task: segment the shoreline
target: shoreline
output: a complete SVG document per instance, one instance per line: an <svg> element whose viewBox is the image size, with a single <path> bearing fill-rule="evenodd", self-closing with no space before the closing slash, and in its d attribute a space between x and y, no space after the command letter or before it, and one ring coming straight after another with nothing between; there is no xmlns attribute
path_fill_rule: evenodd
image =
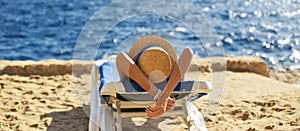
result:
<svg viewBox="0 0 300 131"><path fill-rule="evenodd" d="M228 56L223 60L217 57L209 58L194 58L189 71L193 71L210 72L214 71L215 72L222 70L230 71L235 72L247 72L259 74L265 76L272 78L276 80L282 81L287 83L300 85L300 68L292 68L285 66L274 66L266 65L268 64L259 57L251 56ZM58 75L72 74L72 72L77 72L72 75L89 74L94 61L69 60L45 59L47 60L33 61L29 60L19 61L21 60L14 61L4 60L0 60L0 75L6 74L9 75L18 75L22 76L39 75L45 76ZM226 60L226 67L223 65Z"/></svg>

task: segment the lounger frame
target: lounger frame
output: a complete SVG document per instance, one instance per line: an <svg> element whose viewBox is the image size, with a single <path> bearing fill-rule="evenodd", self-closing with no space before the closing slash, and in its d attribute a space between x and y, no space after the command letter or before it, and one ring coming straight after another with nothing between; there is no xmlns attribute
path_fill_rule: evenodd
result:
<svg viewBox="0 0 300 131"><path fill-rule="evenodd" d="M99 129L106 131L115 131L113 130L122 131L122 118L141 117L147 117L144 109L150 106L155 106L155 103L147 92L126 92L125 87L127 84L123 82L114 82L105 84L99 92L99 73L98 69L106 61L103 60L95 62L93 66L91 72L91 106L90 110L89 131L99 131ZM212 85L207 81L194 81L192 86L186 90L183 88L178 91L175 91L170 95L178 97L177 98L175 106L174 111L165 113L163 116L181 116L185 121L189 129L193 124L193 119L188 118L189 114L187 107L187 102L189 102L191 97L194 96L204 95L208 93L212 90ZM190 81L182 82L184 84L192 83Z"/></svg>

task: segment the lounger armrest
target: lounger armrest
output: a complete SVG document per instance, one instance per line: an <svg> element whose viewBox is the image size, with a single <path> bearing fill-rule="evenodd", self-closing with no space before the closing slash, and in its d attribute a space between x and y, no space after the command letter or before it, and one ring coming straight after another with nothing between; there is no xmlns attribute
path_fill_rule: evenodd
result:
<svg viewBox="0 0 300 131"><path fill-rule="evenodd" d="M198 81L184 81L180 82L180 83L173 92L174 93L182 93L180 92L187 93L187 92L194 93L202 93L206 94L212 91L212 86L210 82L202 80ZM103 96L103 95L116 96L117 93L127 93L140 94L144 94L148 92L143 91L145 92L137 91L131 84L124 82L112 82L104 85L101 90L100 94Z"/></svg>
<svg viewBox="0 0 300 131"><path fill-rule="evenodd" d="M202 80L198 80L200 81L195 81L193 85L192 92L201 93L208 93L212 91L213 89L213 88L212 84L208 81Z"/></svg>

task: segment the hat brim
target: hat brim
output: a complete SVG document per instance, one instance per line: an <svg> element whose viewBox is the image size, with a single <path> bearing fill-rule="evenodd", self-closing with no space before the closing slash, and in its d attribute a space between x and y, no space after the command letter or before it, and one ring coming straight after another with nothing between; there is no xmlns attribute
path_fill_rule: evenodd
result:
<svg viewBox="0 0 300 131"><path fill-rule="evenodd" d="M138 53L146 47L151 46L158 46L164 49L173 60L175 60L176 63L177 61L177 56L175 50L171 44L169 42L162 38L157 36L147 36L142 38L136 42L135 43L130 49L128 54L133 60L138 54Z"/></svg>

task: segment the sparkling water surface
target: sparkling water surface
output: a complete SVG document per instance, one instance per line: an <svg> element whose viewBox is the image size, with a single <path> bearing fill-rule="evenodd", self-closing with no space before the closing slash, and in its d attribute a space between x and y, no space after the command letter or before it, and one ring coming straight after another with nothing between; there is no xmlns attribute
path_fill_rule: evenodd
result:
<svg viewBox="0 0 300 131"><path fill-rule="evenodd" d="M189 3L201 10L218 34L219 38L218 43L199 43L199 39L193 34L192 30L181 23L165 17L147 14L132 18L127 19L117 25L107 34L100 47L101 51L98 52L97 59L110 56L115 54L108 52L114 52L117 47L129 36L141 32L146 32L159 31L164 32L164 37L168 37L177 38L183 41L186 45L190 47L201 57L208 57L205 53L205 48L212 46L224 46L225 55L241 56L244 55L252 55L261 57L271 65L298 66L300 61L300 0L207 0L190 0ZM87 1L73 0L47 0L43 1L37 0L1 0L0 3L0 54L0 59L9 60L29 60L58 59L67 60L72 59L74 47L78 36L81 30L90 17L100 9L112 1L102 0ZM110 22L115 19L114 15L108 15L98 19L102 22ZM100 30L106 27L96 27Z"/></svg>

